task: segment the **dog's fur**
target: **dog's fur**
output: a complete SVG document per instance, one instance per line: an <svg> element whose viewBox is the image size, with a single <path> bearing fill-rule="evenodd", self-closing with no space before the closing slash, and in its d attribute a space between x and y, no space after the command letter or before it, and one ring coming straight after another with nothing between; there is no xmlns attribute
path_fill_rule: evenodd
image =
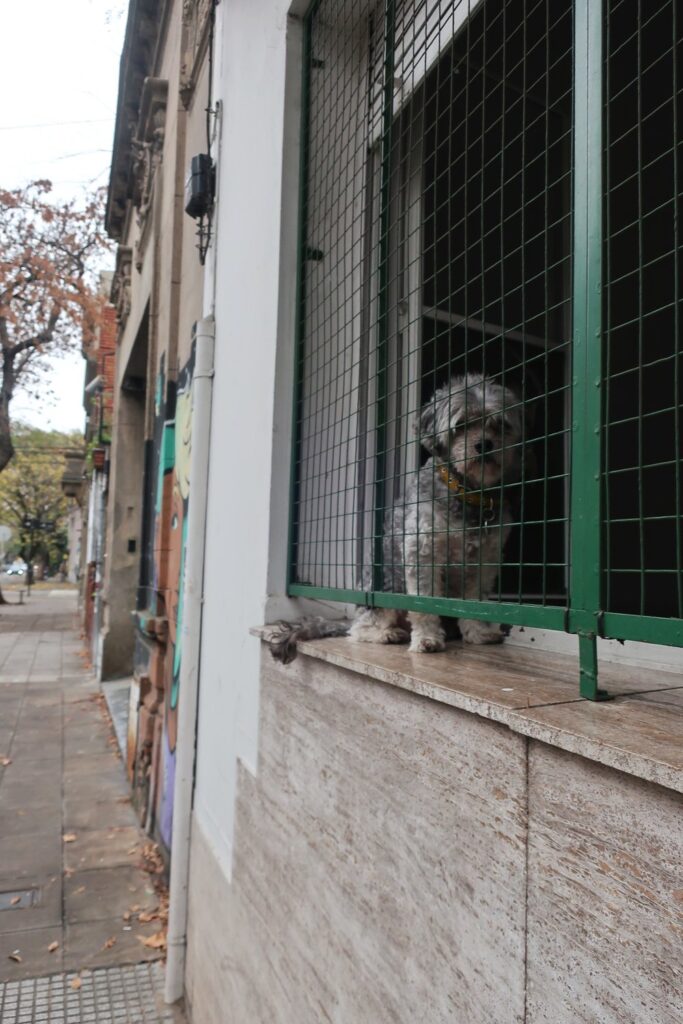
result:
<svg viewBox="0 0 683 1024"><path fill-rule="evenodd" d="M486 600L499 572L499 558L509 533L510 509L501 488L519 478L523 421L520 401L512 391L480 375L470 374L452 379L435 393L421 411L418 426L420 442L431 455L386 516L384 540L384 590L391 593ZM431 653L445 650L445 631L438 615L383 609L361 609L349 630L351 640L380 643L403 643L410 639L410 652ZM331 633L316 633L309 620L292 625L286 636L280 623L271 643L272 654L280 660L293 660L297 637L309 639ZM460 619L459 625L463 641L476 644L498 643L504 638L499 626L478 620ZM452 478L460 481L466 490L475 493L490 488L496 504L490 516L449 488L439 474L439 466L445 466ZM337 624L334 635L341 635Z"/></svg>

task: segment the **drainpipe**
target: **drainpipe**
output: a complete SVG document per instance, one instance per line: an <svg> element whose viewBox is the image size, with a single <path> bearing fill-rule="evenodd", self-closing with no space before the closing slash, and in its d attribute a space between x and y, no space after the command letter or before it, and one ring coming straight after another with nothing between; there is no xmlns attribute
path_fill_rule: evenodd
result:
<svg viewBox="0 0 683 1024"><path fill-rule="evenodd" d="M189 865L196 742L200 645L209 454L209 442L213 368L214 328L213 318L205 318L195 325L196 346L192 393L189 515L185 559L182 626L179 632L182 652L179 680L178 714L171 850L170 895L164 996L167 1003L174 1003L183 996L187 922Z"/></svg>

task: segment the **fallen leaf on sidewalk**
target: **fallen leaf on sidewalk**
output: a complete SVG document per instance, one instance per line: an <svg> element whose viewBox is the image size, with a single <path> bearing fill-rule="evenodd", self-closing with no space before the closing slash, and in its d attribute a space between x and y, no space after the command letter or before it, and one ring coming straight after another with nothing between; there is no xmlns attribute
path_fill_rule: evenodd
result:
<svg viewBox="0 0 683 1024"><path fill-rule="evenodd" d="M75 977L71 982L70 986L73 990L77 990L81 988L82 984L80 977Z"/></svg>
<svg viewBox="0 0 683 1024"><path fill-rule="evenodd" d="M10 903L13 906L17 905L21 900L21 896L15 896L11 898Z"/></svg>
<svg viewBox="0 0 683 1024"><path fill-rule="evenodd" d="M138 940L146 947L154 949L159 949L166 948L166 935L163 930L148 937L137 936Z"/></svg>
<svg viewBox="0 0 683 1024"><path fill-rule="evenodd" d="M48 952L52 953L56 951L59 947L59 942L55 941L53 941L48 947Z"/></svg>
<svg viewBox="0 0 683 1024"><path fill-rule="evenodd" d="M126 922L130 921L132 916L131 911L126 911L122 916L124 921Z"/></svg>
<svg viewBox="0 0 683 1024"><path fill-rule="evenodd" d="M147 923L157 918L158 918L158 908L154 908L149 911L144 911L139 914L139 921L142 923Z"/></svg>
<svg viewBox="0 0 683 1024"><path fill-rule="evenodd" d="M77 837L76 833L68 833L63 835L63 839L64 843L71 843L76 841Z"/></svg>
<svg viewBox="0 0 683 1024"><path fill-rule="evenodd" d="M19 950L16 950L9 954L7 958L17 963L22 963L23 961Z"/></svg>
<svg viewBox="0 0 683 1024"><path fill-rule="evenodd" d="M81 885L75 890L74 891L73 895L74 895L80 894L87 890L85 885Z"/></svg>
<svg viewBox="0 0 683 1024"><path fill-rule="evenodd" d="M12 759L9 757L3 757L1 758L0 759L0 764L5 767L10 765L11 763L12 765Z"/></svg>
<svg viewBox="0 0 683 1024"><path fill-rule="evenodd" d="M117 938L112 936L106 940L102 948L105 949L111 949L116 944Z"/></svg>

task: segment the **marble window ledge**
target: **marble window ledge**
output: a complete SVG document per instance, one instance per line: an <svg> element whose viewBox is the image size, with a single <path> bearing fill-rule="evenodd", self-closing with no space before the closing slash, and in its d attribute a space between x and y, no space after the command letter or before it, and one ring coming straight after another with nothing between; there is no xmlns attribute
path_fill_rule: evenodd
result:
<svg viewBox="0 0 683 1024"><path fill-rule="evenodd" d="M578 696L578 660L574 657L510 646L474 647L452 642L445 653L434 655L415 655L400 647L355 643L346 638L299 642L299 655L335 665L370 680L396 687L506 725L515 732L668 788L683 793L683 676L647 667L601 664L601 684L614 699L594 704ZM263 638L263 627L254 627L251 634Z"/></svg>

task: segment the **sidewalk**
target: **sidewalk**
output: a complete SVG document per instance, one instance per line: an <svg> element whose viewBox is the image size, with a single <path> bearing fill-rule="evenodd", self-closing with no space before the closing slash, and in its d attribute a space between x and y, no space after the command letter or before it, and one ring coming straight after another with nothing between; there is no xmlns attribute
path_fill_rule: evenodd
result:
<svg viewBox="0 0 683 1024"><path fill-rule="evenodd" d="M143 869L144 837L129 801L129 789L106 710L93 677L85 670L77 628L75 592L35 592L28 605L0 606L0 1024L68 1021L169 1021L175 1019L160 1001L163 971L158 950L142 943L162 930L152 875ZM117 994L119 1013L107 1008ZM122 971L121 965L140 965Z"/></svg>

